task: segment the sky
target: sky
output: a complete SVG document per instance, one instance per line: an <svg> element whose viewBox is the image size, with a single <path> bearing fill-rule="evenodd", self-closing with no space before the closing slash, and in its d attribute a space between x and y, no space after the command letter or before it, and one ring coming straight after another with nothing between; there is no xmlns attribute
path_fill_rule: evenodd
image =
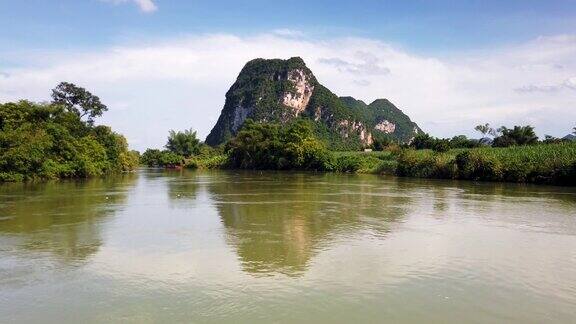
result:
<svg viewBox="0 0 576 324"><path fill-rule="evenodd" d="M320 82L339 95L351 96L369 102L378 98L388 98L433 136L448 137L460 134L476 137L474 125L490 122L493 126L534 125L539 135L565 136L576 124L576 0L420 1L352 1L324 0L292 1L246 0L226 1L166 0L0 0L0 102L20 100L48 101L51 90L61 81L73 82L99 96L110 109L99 121L126 136L132 149L162 148L169 130L195 129L203 140L214 125L224 104L225 94L246 62L256 57L275 58L302 57Z"/></svg>

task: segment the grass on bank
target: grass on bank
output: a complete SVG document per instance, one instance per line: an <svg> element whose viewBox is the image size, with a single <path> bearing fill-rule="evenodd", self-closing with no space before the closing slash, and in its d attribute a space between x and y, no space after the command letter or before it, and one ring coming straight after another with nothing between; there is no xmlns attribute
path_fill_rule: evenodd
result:
<svg viewBox="0 0 576 324"><path fill-rule="evenodd" d="M554 144L544 144L503 148L484 147L467 149L453 149L446 152L435 152L431 150L400 149L396 147L380 152L330 152L328 157L330 169L320 171L367 173L378 174L390 174L407 177L450 179L539 183L563 185L576 185L576 142ZM208 169L223 168L229 167L228 156L220 151L216 153L198 156L187 161L186 166L190 168Z"/></svg>
<svg viewBox="0 0 576 324"><path fill-rule="evenodd" d="M576 185L576 143L543 144L526 146L516 146L504 148L484 147L469 149L457 149L442 153L437 153L430 150L405 150L400 153L397 158L398 165L395 173L400 176L428 178L459 179L472 180L518 182L541 183L565 185Z"/></svg>

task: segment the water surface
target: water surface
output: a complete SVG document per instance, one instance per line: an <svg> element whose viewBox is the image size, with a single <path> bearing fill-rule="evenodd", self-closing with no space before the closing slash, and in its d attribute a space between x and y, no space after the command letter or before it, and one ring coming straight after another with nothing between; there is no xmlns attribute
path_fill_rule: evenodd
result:
<svg viewBox="0 0 576 324"><path fill-rule="evenodd" d="M127 323L208 322L228 323L307 323L394 322L419 323L506 322L528 323L576 322L576 189L503 184L404 179L366 175L248 172L175 172L143 170L137 174L84 181L0 185L0 322L46 323L73 322Z"/></svg>

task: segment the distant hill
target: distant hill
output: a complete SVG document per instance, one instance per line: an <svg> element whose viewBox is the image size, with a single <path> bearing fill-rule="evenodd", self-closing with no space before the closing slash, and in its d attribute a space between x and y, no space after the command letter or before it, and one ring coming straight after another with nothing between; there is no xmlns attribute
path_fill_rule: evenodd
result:
<svg viewBox="0 0 576 324"><path fill-rule="evenodd" d="M409 117L405 114L387 99L378 99L367 105L363 101L354 99L353 97L341 97L340 99L351 109L357 110L371 131L374 137L387 137L396 139L402 142L408 142L421 130L416 123L412 122Z"/></svg>
<svg viewBox="0 0 576 324"><path fill-rule="evenodd" d="M244 122L248 118L261 122L274 122L287 123L297 118L306 118L312 121L318 136L326 141L332 149L358 149L372 144L375 138L385 137L407 143L421 130L411 119L387 99L378 99L368 105L362 101L349 97L338 97L328 89L320 84L301 58L294 57L287 60L275 59L255 59L246 64L227 93L224 107L216 124L206 139L207 144L215 146L225 142L236 134Z"/></svg>

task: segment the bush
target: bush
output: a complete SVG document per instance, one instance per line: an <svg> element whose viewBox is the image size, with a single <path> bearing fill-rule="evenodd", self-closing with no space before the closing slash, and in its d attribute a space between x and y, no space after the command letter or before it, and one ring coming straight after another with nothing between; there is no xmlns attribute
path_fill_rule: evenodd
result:
<svg viewBox="0 0 576 324"><path fill-rule="evenodd" d="M479 147L480 143L476 140L472 140L463 135L454 136L452 139L448 139L436 138L424 133L419 133L421 134L416 135L412 142L410 143L410 147L419 150L427 149L431 149L437 152L446 152L451 149L464 148L470 148Z"/></svg>
<svg viewBox="0 0 576 324"><path fill-rule="evenodd" d="M335 161L333 170L339 172L355 172L359 170L362 165L361 160L358 156L354 155L347 155L343 156L340 156L335 159Z"/></svg>
<svg viewBox="0 0 576 324"><path fill-rule="evenodd" d="M169 151L162 151L162 153L160 156L159 163L161 166L170 167L182 166L184 163L184 157L173 152Z"/></svg>
<svg viewBox="0 0 576 324"><path fill-rule="evenodd" d="M433 177L435 173L435 169L436 163L433 152L429 151L417 151L408 149L403 151L398 157L398 161L397 174L400 176L408 176L413 177L426 178Z"/></svg>
<svg viewBox="0 0 576 324"><path fill-rule="evenodd" d="M438 140L434 142L432 146L433 151L438 152L446 152L450 150L451 146L450 147L450 142L447 140Z"/></svg>
<svg viewBox="0 0 576 324"><path fill-rule="evenodd" d="M170 131L166 147L168 150L180 156L188 158L192 156L200 153L200 148L201 146L200 141L197 137L197 133L191 129L181 132L177 132L173 130Z"/></svg>
<svg viewBox="0 0 576 324"><path fill-rule="evenodd" d="M453 156L446 154L436 154L434 157L435 162L433 174L433 178L449 179L453 179L457 178L458 174L458 170L456 164L456 162Z"/></svg>
<svg viewBox="0 0 576 324"><path fill-rule="evenodd" d="M501 180L503 177L502 163L497 159L486 151L475 150L471 150L460 153L456 156L456 165L458 169L458 176L460 179L479 180L493 180L491 181Z"/></svg>
<svg viewBox="0 0 576 324"><path fill-rule="evenodd" d="M507 147L514 146L518 144L513 138L506 136L500 136L495 138L492 144L493 147L503 147L501 148Z"/></svg>
<svg viewBox="0 0 576 324"><path fill-rule="evenodd" d="M147 166L152 167L171 167L180 166L184 164L184 157L181 156L173 152L166 150L161 151L157 149L147 149L142 155L140 159L140 163Z"/></svg>
<svg viewBox="0 0 576 324"><path fill-rule="evenodd" d="M228 164L228 156L223 154L218 155L208 156L203 156L195 157L191 159L186 161L185 168L196 169L213 169L226 168Z"/></svg>
<svg viewBox="0 0 576 324"><path fill-rule="evenodd" d="M306 170L328 170L333 167L331 157L324 144L314 137L311 123L303 120L298 120L288 125L283 125L271 123L257 123L248 119L236 137L227 143L226 147L231 167L246 169Z"/></svg>

